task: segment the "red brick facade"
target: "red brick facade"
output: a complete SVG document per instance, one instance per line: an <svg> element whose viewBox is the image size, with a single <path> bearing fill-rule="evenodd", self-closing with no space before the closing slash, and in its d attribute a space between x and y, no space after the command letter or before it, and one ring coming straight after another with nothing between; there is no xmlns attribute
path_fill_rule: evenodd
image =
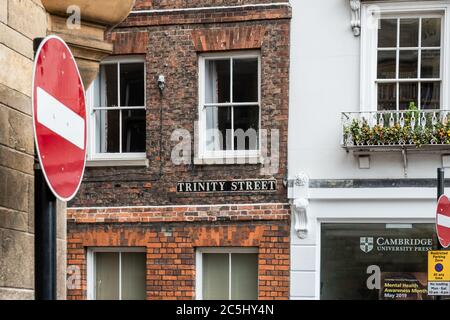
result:
<svg viewBox="0 0 450 320"><path fill-rule="evenodd" d="M90 247L142 247L146 249L147 263L147 273L146 277L147 299L194 299L196 274L195 261L195 249L201 247L252 247L258 249L258 294L260 299L287 299L289 295L289 265L290 261L289 248L289 206L280 204L270 204L266 205L177 207L155 207L128 209L124 208L92 209L68 209L69 228L67 257L70 271L77 267L81 272L81 288L68 289L68 299L87 299L86 249ZM253 220L251 224L242 222Z"/></svg>
<svg viewBox="0 0 450 320"><path fill-rule="evenodd" d="M140 54L146 57L147 134L146 151L149 167L125 167L87 168L78 196L69 203L68 218L68 270L80 267L83 287L68 291L69 299L86 299L86 249L93 246L137 246L147 248L147 299L195 299L195 250L199 247L257 247L259 256L259 298L287 299L289 295L289 248L290 212L283 180L286 176L289 72L289 43L291 8L287 5L266 5L288 1L252 0L215 0L193 1L138 0L135 10L181 9L187 7L199 9L192 10L136 12L106 36L114 42L114 55ZM261 129L279 130L279 171L269 176L261 173L262 164L204 165L176 165L171 162L171 151L177 143L170 139L174 129L185 129L194 135L195 123L198 119L198 57L205 51L258 50L261 56ZM269 192L252 192L178 193L176 187L178 181L259 179L277 180L277 190ZM161 74L165 76L166 88L162 96L159 91L156 81ZM220 6L246 5L241 8ZM219 7L207 9L202 7Z"/></svg>

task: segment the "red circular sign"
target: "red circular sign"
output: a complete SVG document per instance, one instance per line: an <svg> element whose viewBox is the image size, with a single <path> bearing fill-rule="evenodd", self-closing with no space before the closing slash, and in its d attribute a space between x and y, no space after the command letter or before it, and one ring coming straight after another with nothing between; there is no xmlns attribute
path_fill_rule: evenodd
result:
<svg viewBox="0 0 450 320"><path fill-rule="evenodd" d="M443 248L447 248L450 244L450 202L447 196L443 195L439 198L436 215L436 229L439 241Z"/></svg>
<svg viewBox="0 0 450 320"><path fill-rule="evenodd" d="M84 88L77 65L71 52L66 43L60 38L56 36L49 36L42 41L36 53L33 76L33 89L32 94L34 131L37 150L42 170L49 186L57 198L64 201L69 201L74 197L80 185L84 172L86 157L87 128L85 95Z"/></svg>

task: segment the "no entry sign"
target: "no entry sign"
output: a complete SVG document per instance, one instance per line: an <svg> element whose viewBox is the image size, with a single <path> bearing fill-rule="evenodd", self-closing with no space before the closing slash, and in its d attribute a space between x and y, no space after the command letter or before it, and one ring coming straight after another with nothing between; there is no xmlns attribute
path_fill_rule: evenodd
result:
<svg viewBox="0 0 450 320"><path fill-rule="evenodd" d="M437 207L436 218L436 229L439 241L442 247L447 248L450 244L450 202L447 196L443 195L439 198Z"/></svg>
<svg viewBox="0 0 450 320"><path fill-rule="evenodd" d="M85 96L83 84L74 58L66 43L61 38L54 36L49 36L42 41L36 53L33 76L32 100L33 106L33 120L36 146L41 166L46 180L50 188L57 198L64 201L68 201L74 197L81 183L85 167L87 126Z"/></svg>

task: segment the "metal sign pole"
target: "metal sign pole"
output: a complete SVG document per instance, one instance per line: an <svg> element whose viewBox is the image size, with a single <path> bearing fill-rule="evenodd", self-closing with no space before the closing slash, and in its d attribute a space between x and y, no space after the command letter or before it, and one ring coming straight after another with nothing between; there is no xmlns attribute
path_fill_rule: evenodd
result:
<svg viewBox="0 0 450 320"><path fill-rule="evenodd" d="M437 171L437 200L444 194L445 190L445 169L443 168L438 168ZM445 249L441 246L439 240L437 244L437 248L438 250L442 250ZM437 301L438 300L440 300L443 298L440 296L436 296Z"/></svg>
<svg viewBox="0 0 450 320"><path fill-rule="evenodd" d="M444 193L444 189L445 187L444 182L445 176L445 172L444 168L438 168L437 171L437 182L438 180L437 187L437 201Z"/></svg>
<svg viewBox="0 0 450 320"><path fill-rule="evenodd" d="M42 172L41 168L36 168L35 171L35 296L36 300L56 300L56 210L56 198L49 188Z"/></svg>
<svg viewBox="0 0 450 320"><path fill-rule="evenodd" d="M438 168L437 171L437 200L444 194L445 190L445 169L443 168ZM438 250L442 250L445 249L441 246L439 240L438 242Z"/></svg>
<svg viewBox="0 0 450 320"><path fill-rule="evenodd" d="M57 255L56 244L56 198L48 186L42 170L39 165L39 160L35 160L35 196L34 200L35 204L35 296L36 300L56 300L56 260ZM33 43L34 47L35 54L43 38L36 38Z"/></svg>

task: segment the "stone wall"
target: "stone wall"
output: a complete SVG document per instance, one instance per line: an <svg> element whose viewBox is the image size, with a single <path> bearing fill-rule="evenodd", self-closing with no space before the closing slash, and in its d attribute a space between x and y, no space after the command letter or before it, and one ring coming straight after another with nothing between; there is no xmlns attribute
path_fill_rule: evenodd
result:
<svg viewBox="0 0 450 320"><path fill-rule="evenodd" d="M0 0L0 7L0 193L0 299L34 299L34 146L31 111L31 99L33 56L33 38L46 36L47 26L47 15L40 0ZM58 202L58 230L57 234L58 256L58 298L65 299L65 264L66 240L65 204Z"/></svg>

